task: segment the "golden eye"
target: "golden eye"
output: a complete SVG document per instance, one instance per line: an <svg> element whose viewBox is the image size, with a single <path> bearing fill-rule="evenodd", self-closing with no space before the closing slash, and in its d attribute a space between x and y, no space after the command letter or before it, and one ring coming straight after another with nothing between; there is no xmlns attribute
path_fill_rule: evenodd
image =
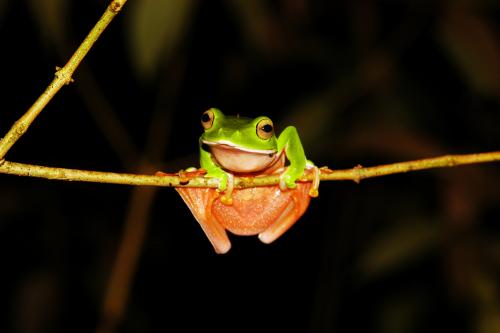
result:
<svg viewBox="0 0 500 333"><path fill-rule="evenodd" d="M213 125L214 119L214 113L211 109L204 112L201 117L201 123L204 129L206 130L210 129Z"/></svg>
<svg viewBox="0 0 500 333"><path fill-rule="evenodd" d="M257 123L256 130L257 134L259 138L266 140L272 137L274 133L274 128L273 124L271 120L267 118L261 120Z"/></svg>

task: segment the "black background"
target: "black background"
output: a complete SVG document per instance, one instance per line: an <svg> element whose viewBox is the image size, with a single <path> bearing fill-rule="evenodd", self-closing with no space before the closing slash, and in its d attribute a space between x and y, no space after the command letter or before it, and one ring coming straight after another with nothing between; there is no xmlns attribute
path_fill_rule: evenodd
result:
<svg viewBox="0 0 500 333"><path fill-rule="evenodd" d="M193 217L173 189L134 189L128 186L61 182L4 175L0 176L0 246L2 274L0 332L89 332L115 324L118 332L210 331L385 332L496 332L500 326L499 277L500 259L499 232L500 174L497 163L403 174L355 182L325 182L302 219L272 245L261 244L256 237L231 237L233 248L227 255L216 255ZM175 44L163 48L150 73L138 65L130 21L139 1L130 0L99 40L74 75L75 82L61 90L7 155L9 161L102 171L152 173L158 170L172 172L197 164L197 141L201 131L199 116L208 107L217 107L227 114L271 116L279 130L293 123L298 129L309 159L335 169L375 165L454 153L495 151L500 141L499 121L500 69L499 5L491 1L239 1L195 1ZM4 134L50 83L56 66L63 65L106 8L106 1L69 1L57 15L45 15L43 9L56 8L58 1L6 1L0 13L2 79L0 129ZM114 321L102 314L102 305L127 220L146 229L122 320ZM158 11L173 10L168 1L157 1ZM144 45L148 45L148 35L142 35ZM133 253L125 261L133 264Z"/></svg>

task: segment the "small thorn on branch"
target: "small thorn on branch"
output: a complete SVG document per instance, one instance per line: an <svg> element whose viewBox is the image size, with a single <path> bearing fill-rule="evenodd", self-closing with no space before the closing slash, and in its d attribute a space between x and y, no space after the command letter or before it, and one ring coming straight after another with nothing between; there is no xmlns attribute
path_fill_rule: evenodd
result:
<svg viewBox="0 0 500 333"><path fill-rule="evenodd" d="M74 82L74 80L68 72L65 68L62 68L58 66L56 66L56 71L55 76L58 80L59 79L64 82L65 85L69 85L69 84Z"/></svg>
<svg viewBox="0 0 500 333"><path fill-rule="evenodd" d="M353 169L354 174L353 181L358 184L360 183L360 182L363 178L362 174L362 170L363 168L361 164L357 164Z"/></svg>
<svg viewBox="0 0 500 333"><path fill-rule="evenodd" d="M111 11L115 14L116 14L120 11L122 7L122 3L119 1L113 1L110 5L109 7Z"/></svg>

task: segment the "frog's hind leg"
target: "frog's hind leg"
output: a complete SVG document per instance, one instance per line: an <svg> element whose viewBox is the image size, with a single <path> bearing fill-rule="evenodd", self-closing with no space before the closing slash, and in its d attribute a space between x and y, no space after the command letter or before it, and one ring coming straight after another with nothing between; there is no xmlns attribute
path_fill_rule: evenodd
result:
<svg viewBox="0 0 500 333"><path fill-rule="evenodd" d="M217 198L218 194L215 189L209 188L175 188L187 205L217 253L222 254L227 253L231 247L230 241L224 228L215 218L211 213L213 201Z"/></svg>
<svg viewBox="0 0 500 333"><path fill-rule="evenodd" d="M299 183L295 189L289 191L288 193L291 197L288 204L283 209L280 215L273 224L272 224L265 230L258 234L258 238L264 243L269 244L278 238L290 228L304 214L309 204L310 200L309 191L311 183Z"/></svg>

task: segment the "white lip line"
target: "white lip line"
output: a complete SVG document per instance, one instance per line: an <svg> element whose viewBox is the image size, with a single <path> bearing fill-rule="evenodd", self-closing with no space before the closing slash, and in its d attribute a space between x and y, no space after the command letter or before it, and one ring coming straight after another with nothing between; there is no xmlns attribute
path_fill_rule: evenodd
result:
<svg viewBox="0 0 500 333"><path fill-rule="evenodd" d="M237 146L230 142L225 140L220 140L215 142L211 141L202 140L203 143L209 145L226 145L238 150L239 150L252 153L269 155L270 154L274 154L277 152L274 150L257 150L246 148L239 146Z"/></svg>

